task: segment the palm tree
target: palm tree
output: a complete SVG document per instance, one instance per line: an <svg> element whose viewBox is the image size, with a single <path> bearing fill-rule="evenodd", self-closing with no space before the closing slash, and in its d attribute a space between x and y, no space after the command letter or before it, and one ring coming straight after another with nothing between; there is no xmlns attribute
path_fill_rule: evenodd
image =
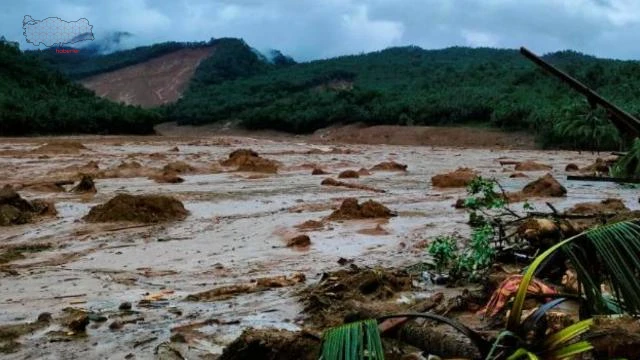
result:
<svg viewBox="0 0 640 360"><path fill-rule="evenodd" d="M618 131L606 117L606 113L600 109L593 109L585 103L575 103L566 107L562 110L562 114L554 125L554 131L560 136L566 139L571 139L576 147L580 148L585 147L593 151L599 151L608 148L619 148L621 141Z"/></svg>

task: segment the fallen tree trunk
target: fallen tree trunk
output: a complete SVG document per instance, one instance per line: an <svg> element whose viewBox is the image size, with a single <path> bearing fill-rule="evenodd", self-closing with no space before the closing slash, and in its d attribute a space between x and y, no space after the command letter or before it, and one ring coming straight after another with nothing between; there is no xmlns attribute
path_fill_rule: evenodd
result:
<svg viewBox="0 0 640 360"><path fill-rule="evenodd" d="M478 359L482 358L478 349L468 340L463 337L459 334L452 332L444 331L434 326L429 323L422 325L413 322L405 324L399 331L398 336L399 340L416 347L430 354L439 356L445 358L455 358Z"/></svg>

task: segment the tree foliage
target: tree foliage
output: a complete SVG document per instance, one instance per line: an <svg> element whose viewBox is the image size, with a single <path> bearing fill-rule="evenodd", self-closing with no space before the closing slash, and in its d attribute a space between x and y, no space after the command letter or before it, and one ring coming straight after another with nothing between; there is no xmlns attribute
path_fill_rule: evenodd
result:
<svg viewBox="0 0 640 360"><path fill-rule="evenodd" d="M37 59L23 54L17 49L8 45L0 44L0 135L52 134L73 133L125 133L144 134L153 132L153 125L162 119L159 113L137 107L121 105L96 97L94 93L77 84L71 82L58 72L45 68Z"/></svg>

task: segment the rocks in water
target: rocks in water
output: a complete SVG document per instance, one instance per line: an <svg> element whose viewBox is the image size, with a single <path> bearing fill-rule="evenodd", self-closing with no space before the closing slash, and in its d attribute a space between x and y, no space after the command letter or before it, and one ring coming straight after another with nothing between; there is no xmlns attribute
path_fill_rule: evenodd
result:
<svg viewBox="0 0 640 360"><path fill-rule="evenodd" d="M95 184L92 177L89 175L82 175L82 177L79 183L71 190L72 192L81 193L96 193L97 191Z"/></svg>
<svg viewBox="0 0 640 360"><path fill-rule="evenodd" d="M127 221L145 223L152 223L184 219L189 214L180 201L172 197L159 195L137 195L119 194L104 204L94 206L90 211L83 219L90 222L104 222Z"/></svg>
<svg viewBox="0 0 640 360"><path fill-rule="evenodd" d="M392 161L388 161L390 162L383 162L373 166L370 170L375 171L407 171L407 165L402 164Z"/></svg>
<svg viewBox="0 0 640 360"><path fill-rule="evenodd" d="M359 178L360 176L360 175L357 171L351 170L346 170L339 173L338 178Z"/></svg>
<svg viewBox="0 0 640 360"><path fill-rule="evenodd" d="M329 173L325 171L320 168L314 168L312 171L311 175L325 175Z"/></svg>
<svg viewBox="0 0 640 360"><path fill-rule="evenodd" d="M477 173L471 169L462 167L454 171L449 173L437 175L431 178L432 186L445 188L458 187L465 187L470 184L473 179L477 177Z"/></svg>
<svg viewBox="0 0 640 360"><path fill-rule="evenodd" d="M518 162L515 166L515 170L518 171L547 171L552 169L552 166L535 162L533 161L526 161L522 162Z"/></svg>
<svg viewBox="0 0 640 360"><path fill-rule="evenodd" d="M131 302L124 302L119 305L119 310L123 311L127 311L132 309L132 305Z"/></svg>
<svg viewBox="0 0 640 360"><path fill-rule="evenodd" d="M546 175L528 184L523 188L522 193L528 196L547 197L562 197L566 196L567 191L565 187L558 182L551 174L546 174Z"/></svg>
<svg viewBox="0 0 640 360"><path fill-rule="evenodd" d="M566 165L565 170L567 172L572 172L579 171L579 169L578 165L574 164L575 163L571 163Z"/></svg>
<svg viewBox="0 0 640 360"><path fill-rule="evenodd" d="M579 214L583 215L600 214L608 214L624 212L629 210L621 199L614 199L610 198L604 200L600 202L593 202L579 203L575 205L570 209L566 210L565 214Z"/></svg>
<svg viewBox="0 0 640 360"><path fill-rule="evenodd" d="M363 168L359 169L358 172L359 176L367 176L372 174L367 170L368 169Z"/></svg>
<svg viewBox="0 0 640 360"><path fill-rule="evenodd" d="M292 238L287 241L287 247L306 247L310 245L311 243L310 237L308 235L302 234L303 235L299 235Z"/></svg>
<svg viewBox="0 0 640 360"><path fill-rule="evenodd" d="M239 171L273 173L277 173L278 168L278 164L276 161L260 157L257 152L250 149L239 149L230 153L228 159L221 162L222 166L237 166L237 171Z"/></svg>
<svg viewBox="0 0 640 360"><path fill-rule="evenodd" d="M55 216L57 212L54 205L51 201L40 200L36 199L31 202L24 199L8 185L0 189L0 226L20 225L31 222L37 216Z"/></svg>
<svg viewBox="0 0 640 360"><path fill-rule="evenodd" d="M159 183L169 183L173 184L180 183L184 182L184 179L182 177L178 176L178 173L174 171L163 171L162 173L151 177L151 179Z"/></svg>
<svg viewBox="0 0 640 360"><path fill-rule="evenodd" d="M163 167L163 171L166 172L171 172L181 174L189 173L197 170L194 167L187 163L183 161L177 161L169 163Z"/></svg>
<svg viewBox="0 0 640 360"><path fill-rule="evenodd" d="M373 218L389 218L397 215L385 206L373 200L369 200L361 204L359 204L357 199L353 198L348 198L343 201L339 209L335 210L332 214L329 215L328 219L333 220L347 220Z"/></svg>

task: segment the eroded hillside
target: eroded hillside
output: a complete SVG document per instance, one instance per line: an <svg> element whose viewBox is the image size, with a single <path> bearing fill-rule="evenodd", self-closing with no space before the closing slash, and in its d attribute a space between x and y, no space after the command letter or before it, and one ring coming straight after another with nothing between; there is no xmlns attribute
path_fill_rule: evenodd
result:
<svg viewBox="0 0 640 360"><path fill-rule="evenodd" d="M80 81L83 85L92 90L99 96L107 98L111 100L144 107L152 107L176 101L186 88L200 62L212 54L215 46L182 49L171 53L154 58L148 61L113 71L104 73L86 78Z"/></svg>

